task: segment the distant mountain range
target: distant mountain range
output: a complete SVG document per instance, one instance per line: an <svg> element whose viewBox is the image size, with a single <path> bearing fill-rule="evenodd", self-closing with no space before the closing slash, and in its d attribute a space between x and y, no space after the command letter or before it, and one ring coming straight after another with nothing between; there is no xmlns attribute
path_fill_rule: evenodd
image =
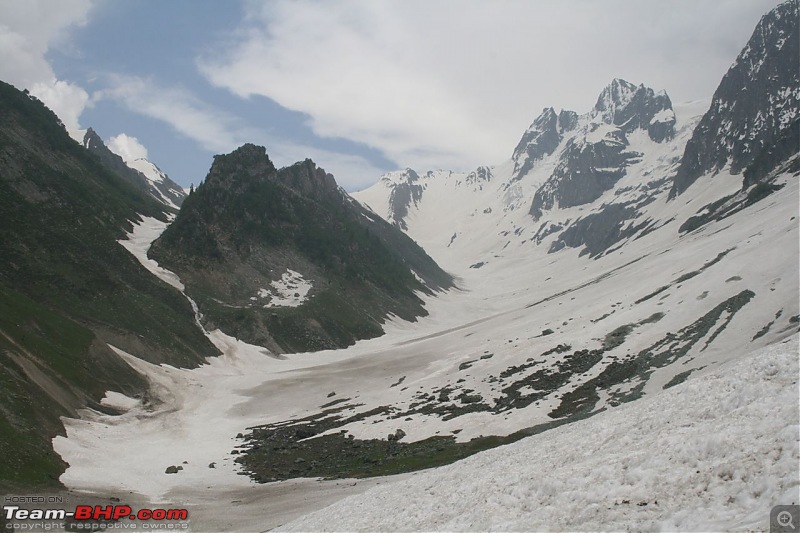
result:
<svg viewBox="0 0 800 533"><path fill-rule="evenodd" d="M628 242L645 236L677 216L675 209L663 208L663 203L685 193L700 176L729 175L740 182L742 191L722 196L726 198L681 220L680 232L690 231L709 221L727 217L775 191L774 178L784 171L797 172L800 123L800 77L797 2L786 2L761 19L748 43L721 82L708 109L695 103L679 106L679 118L667 93L615 78L601 92L593 108L584 114L546 107L524 133L508 161L494 166L483 166L468 174L434 170L423 174L411 169L385 174L375 185L353 196L416 239L438 260L457 253L463 243L465 260L478 263L474 254L488 248L478 243L488 232L497 235L500 226L505 237L497 242L505 250L511 243L545 245L552 254L565 248L578 248L595 258ZM529 216L519 216L519 210L526 210Z"/></svg>

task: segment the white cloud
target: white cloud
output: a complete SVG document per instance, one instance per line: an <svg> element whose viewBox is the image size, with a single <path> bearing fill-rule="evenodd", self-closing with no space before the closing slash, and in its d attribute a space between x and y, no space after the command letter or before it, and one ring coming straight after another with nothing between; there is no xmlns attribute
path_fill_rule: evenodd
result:
<svg viewBox="0 0 800 533"><path fill-rule="evenodd" d="M775 4L775 0L682 1L665 3L613 0L601 2L443 0L439 1L369 2L339 0L324 2L252 2L232 45L220 46L219 53L198 60L200 71L213 83L243 97L263 95L292 110L308 113L315 134L350 139L376 147L396 162L420 169L435 167L469 168L507 158L523 131L543 107L551 105L587 112L604 86L615 76L667 90L676 101L709 96L748 38L758 18Z"/></svg>
<svg viewBox="0 0 800 533"><path fill-rule="evenodd" d="M245 125L243 121L199 99L183 88L162 86L148 79L129 76L111 76L109 88L95 94L96 99L112 99L132 111L164 122L184 137L191 139L211 154L227 153L247 142L265 145L272 161L279 167L310 158L327 171L335 175L338 183L349 190L370 184L384 171L376 167L360 156L344 154L303 145L276 138L267 132ZM111 139L112 144L117 138L117 146L108 146L124 159L126 150L145 148L134 138L123 134Z"/></svg>
<svg viewBox="0 0 800 533"><path fill-rule="evenodd" d="M165 87L143 78L132 76L111 76L110 88L95 93L96 98L113 100L132 111L165 122L182 135L195 141L206 150L215 153L231 151L246 141L248 132L235 117L220 111L200 100L188 91L178 87Z"/></svg>
<svg viewBox="0 0 800 533"><path fill-rule="evenodd" d="M21 88L27 88L57 114L72 136L78 140L83 136L78 120L89 99L87 92L77 85L57 78L44 54L53 46L63 44L69 29L86 24L88 14L92 6L91 0L62 0L55 2L46 0L0 1L0 58L0 79Z"/></svg>
<svg viewBox="0 0 800 533"><path fill-rule="evenodd" d="M118 135L110 138L107 144L109 149L121 157L126 163L134 161L141 158L148 159L148 152L146 148L136 137L130 136L122 132Z"/></svg>
<svg viewBox="0 0 800 533"><path fill-rule="evenodd" d="M50 83L36 82L30 88L31 93L42 101L57 115L73 138L80 142L85 132L80 128L79 118L89 99L88 93L79 86L53 78Z"/></svg>
<svg viewBox="0 0 800 533"><path fill-rule="evenodd" d="M4 60L0 63L0 78L21 88L29 87L36 82L45 82L55 78L52 68L45 58L45 54L51 45L63 42L70 28L86 24L89 11L92 5L91 0L60 0L56 3L50 0L0 1L0 51Z"/></svg>

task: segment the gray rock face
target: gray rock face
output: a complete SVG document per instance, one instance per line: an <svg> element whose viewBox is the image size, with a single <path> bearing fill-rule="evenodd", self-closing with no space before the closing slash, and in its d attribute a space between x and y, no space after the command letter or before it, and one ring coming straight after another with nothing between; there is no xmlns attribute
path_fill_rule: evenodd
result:
<svg viewBox="0 0 800 533"><path fill-rule="evenodd" d="M553 242L549 251L551 253L566 247L575 248L586 245L580 255L588 254L592 257L597 257L622 239L632 236L647 225L646 221L638 225L630 224L626 226L626 222L636 217L635 208L620 204L609 204L599 211L578 220L562 233L557 240Z"/></svg>
<svg viewBox="0 0 800 533"><path fill-rule="evenodd" d="M481 186L481 184L491 181L493 177L490 167L482 166L469 173L465 179L465 183L469 185L476 185Z"/></svg>
<svg viewBox="0 0 800 533"><path fill-rule="evenodd" d="M572 131L577 127L578 123L578 115L576 112L568 110L562 110L559 114L558 122L560 129L562 133Z"/></svg>
<svg viewBox="0 0 800 533"><path fill-rule="evenodd" d="M309 158L301 162L282 168L275 176L276 181L293 190L303 197L317 200L334 199L338 201L342 198L343 193L332 175L319 167Z"/></svg>
<svg viewBox="0 0 800 533"><path fill-rule="evenodd" d="M672 198L683 192L703 174L717 172L730 163L731 173L738 174L754 162L764 150L772 150L771 161L760 161L760 169L752 176L765 176L770 171L765 166L775 166L781 162L776 156L786 150L768 148L776 143L800 116L800 36L797 0L790 0L778 6L761 19L747 44L723 78L714 95L710 109L705 114L687 145L670 194ZM745 187L753 184L755 178L745 179Z"/></svg>
<svg viewBox="0 0 800 533"><path fill-rule="evenodd" d="M797 172L800 162L800 158L796 157L800 151L800 119L796 119L787 129L786 128L774 142L764 147L745 170L744 175L743 188L746 189L753 185L767 180L770 172L778 167L783 162L795 157L793 163L787 170Z"/></svg>
<svg viewBox="0 0 800 533"><path fill-rule="evenodd" d="M416 182L420 179L418 175L414 170L408 168L403 172L405 180L395 184L390 194L389 201L389 213L394 224L404 230L408 230L405 219L408 214L408 210L412 203L416 204L422 199L423 187Z"/></svg>
<svg viewBox="0 0 800 533"><path fill-rule="evenodd" d="M563 110L557 115L551 106L544 109L540 115L526 131L514 151L512 158L515 164L512 180L521 178L532 168L536 161L540 160L544 157L553 153L563 138L563 134L574 129L577 125L578 116L574 111Z"/></svg>
<svg viewBox="0 0 800 533"><path fill-rule="evenodd" d="M629 142L619 129L605 136L601 141L594 143L572 139L568 142L552 175L539 190L535 193L530 213L536 220L540 218L544 209L550 209L556 206L569 207L590 203L599 197L625 175L625 167L639 160L640 153L626 150Z"/></svg>
<svg viewBox="0 0 800 533"><path fill-rule="evenodd" d="M90 153L95 155L106 168L114 172L141 191L147 191L147 179L137 171L127 166L121 157L111 151L104 143L101 137L90 126L84 136L83 145Z"/></svg>

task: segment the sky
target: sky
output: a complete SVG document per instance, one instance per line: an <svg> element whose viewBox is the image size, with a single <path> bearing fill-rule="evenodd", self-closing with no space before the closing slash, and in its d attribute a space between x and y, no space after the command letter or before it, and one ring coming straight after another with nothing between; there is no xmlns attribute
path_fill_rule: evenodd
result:
<svg viewBox="0 0 800 533"><path fill-rule="evenodd" d="M215 154L228 153L247 141L265 146L270 157L279 168L310 157L350 192L371 185L386 171L409 167L421 172L436 169L466 171L508 159L522 134L544 107L588 112L603 88L615 77L668 92L674 104L709 97L748 39L761 16L779 3L775 0L537 0L273 0L269 1L153 0L0 0L0 80L30 91L55 111L75 139L88 127L94 128L112 150L128 159L147 157L183 187L203 181Z"/></svg>

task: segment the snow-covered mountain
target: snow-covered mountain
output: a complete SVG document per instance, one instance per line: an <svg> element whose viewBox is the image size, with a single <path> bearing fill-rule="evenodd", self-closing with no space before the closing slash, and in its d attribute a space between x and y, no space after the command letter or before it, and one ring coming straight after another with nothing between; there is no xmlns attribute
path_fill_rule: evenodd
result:
<svg viewBox="0 0 800 533"><path fill-rule="evenodd" d="M678 232L686 233L711 220L720 220L778 189L773 170L782 163L789 172L800 165L795 157L800 143L800 59L798 37L797 3L790 0L763 17L749 41L720 84L711 103L699 101L673 105L667 93L616 79L602 90L593 108L583 114L547 107L524 133L508 162L480 168L470 174L441 171L419 173L410 169L385 175L373 186L353 196L413 237L440 262L458 273L465 267L474 268L514 256L516 249L537 246L552 254L566 248L577 248L595 258L678 221ZM699 178L720 175L734 176L705 193L699 188L683 200L670 203ZM681 213L681 206L697 196L710 198L688 217Z"/></svg>
<svg viewBox="0 0 800 533"><path fill-rule="evenodd" d="M139 158L125 163L131 168L141 173L146 179L148 183L150 194L166 205L178 209L186 196L184 189L174 182L160 169L152 162L144 158Z"/></svg>

